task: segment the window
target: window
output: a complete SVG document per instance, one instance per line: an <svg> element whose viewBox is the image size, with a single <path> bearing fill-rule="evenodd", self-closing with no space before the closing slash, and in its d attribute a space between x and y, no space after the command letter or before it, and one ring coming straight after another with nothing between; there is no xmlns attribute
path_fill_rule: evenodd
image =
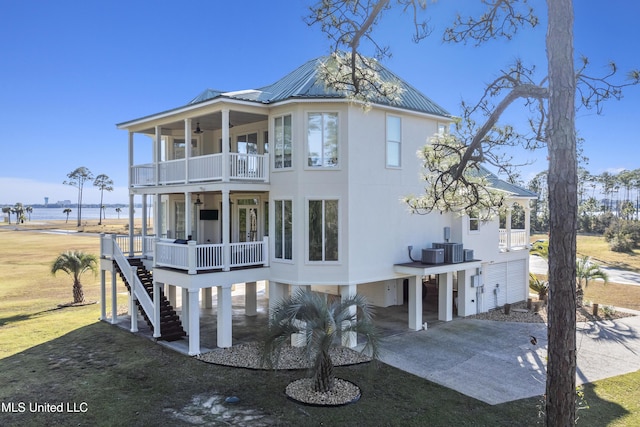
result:
<svg viewBox="0 0 640 427"><path fill-rule="evenodd" d="M291 200L274 200L275 212L275 259L292 260L292 204Z"/></svg>
<svg viewBox="0 0 640 427"><path fill-rule="evenodd" d="M290 168L292 165L292 138L291 115L274 118L274 134L275 132L274 141L275 145L274 156L274 168L278 169L285 168Z"/></svg>
<svg viewBox="0 0 640 427"><path fill-rule="evenodd" d="M446 125L442 123L438 123L438 134L439 136L443 136L447 133L447 129Z"/></svg>
<svg viewBox="0 0 640 427"><path fill-rule="evenodd" d="M468 213L469 217L469 231L471 232L475 232L479 231L480 222L479 218L479 214L477 210L473 210Z"/></svg>
<svg viewBox="0 0 640 427"><path fill-rule="evenodd" d="M309 261L338 261L339 249L338 206L338 200L309 200L309 235L308 243Z"/></svg>
<svg viewBox="0 0 640 427"><path fill-rule="evenodd" d="M338 166L338 113L308 113L308 120L307 138L308 148L308 166L313 167L318 167L329 168Z"/></svg>
<svg viewBox="0 0 640 427"><path fill-rule="evenodd" d="M387 115L386 140L386 163L387 167L401 167L401 118L396 116Z"/></svg>

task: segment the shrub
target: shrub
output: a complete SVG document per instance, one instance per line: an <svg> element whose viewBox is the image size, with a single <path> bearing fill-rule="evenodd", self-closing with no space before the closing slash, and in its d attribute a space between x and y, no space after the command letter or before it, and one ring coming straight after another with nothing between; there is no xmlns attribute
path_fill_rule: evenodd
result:
<svg viewBox="0 0 640 427"><path fill-rule="evenodd" d="M538 294L540 300L542 300L546 297L548 293L549 285L547 281L540 280L532 273L530 273L529 285L530 289Z"/></svg>

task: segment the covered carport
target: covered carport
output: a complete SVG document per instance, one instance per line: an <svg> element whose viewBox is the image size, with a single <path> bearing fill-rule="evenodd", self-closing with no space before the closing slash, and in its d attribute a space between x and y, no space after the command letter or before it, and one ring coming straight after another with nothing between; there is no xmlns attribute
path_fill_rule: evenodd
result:
<svg viewBox="0 0 640 427"><path fill-rule="evenodd" d="M465 316L476 314L476 292L471 290L480 282L473 277L478 277L481 266L481 260L474 260L460 263L426 264L416 262L397 264L394 267L395 272L408 278L408 328L414 330L419 330L423 328L422 291L422 278L431 275L437 275L439 284L438 291L438 320L450 322L453 318L453 312L454 298L457 298L458 315ZM454 296L454 272L457 276L457 295Z"/></svg>

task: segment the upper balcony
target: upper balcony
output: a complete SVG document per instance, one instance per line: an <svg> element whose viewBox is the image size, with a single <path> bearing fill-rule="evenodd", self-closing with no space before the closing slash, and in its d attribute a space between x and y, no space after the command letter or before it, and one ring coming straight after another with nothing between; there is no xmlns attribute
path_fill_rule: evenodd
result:
<svg viewBox="0 0 640 427"><path fill-rule="evenodd" d="M137 187L180 184L193 184L198 183L243 181L269 183L269 158L268 154L219 153L160 162L135 165L131 166L131 187Z"/></svg>

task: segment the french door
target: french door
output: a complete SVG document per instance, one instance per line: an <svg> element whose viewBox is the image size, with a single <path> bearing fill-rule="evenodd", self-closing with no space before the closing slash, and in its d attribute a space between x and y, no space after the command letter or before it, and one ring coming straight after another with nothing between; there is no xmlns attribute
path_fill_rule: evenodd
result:
<svg viewBox="0 0 640 427"><path fill-rule="evenodd" d="M237 202L236 221L237 227L235 227L237 233L234 237L236 242L251 242L258 241L259 237L259 199L238 199Z"/></svg>

